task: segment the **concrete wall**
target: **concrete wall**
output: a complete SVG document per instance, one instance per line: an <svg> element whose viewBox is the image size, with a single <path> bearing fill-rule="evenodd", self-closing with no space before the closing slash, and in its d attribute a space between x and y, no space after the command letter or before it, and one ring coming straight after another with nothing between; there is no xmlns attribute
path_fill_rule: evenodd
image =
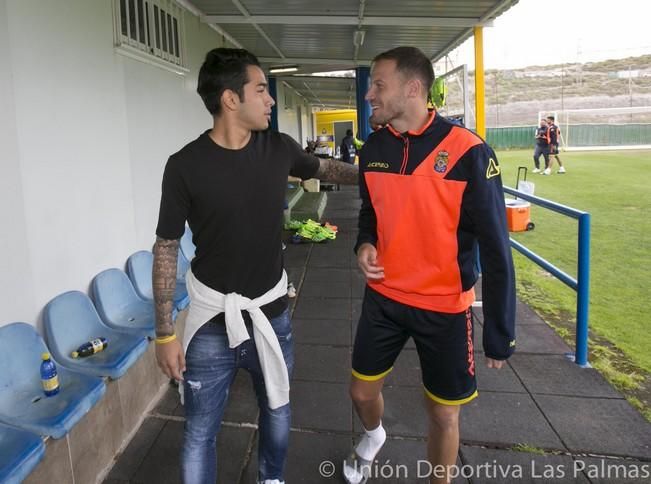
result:
<svg viewBox="0 0 651 484"><path fill-rule="evenodd" d="M114 47L112 1L61 0L53 3L34 0L0 0L0 167L0 220L3 230L0 246L4 254L0 263L0 286L4 303L0 309L0 326L16 320L37 324L43 306L55 295L70 289L86 290L94 274L109 267L123 267L127 257L136 250L152 247L157 214L162 170L167 157L213 124L195 91L197 74L205 52L222 44L220 36L188 11L184 13L188 74L182 75L118 54Z"/></svg>
<svg viewBox="0 0 651 484"><path fill-rule="evenodd" d="M162 171L168 156L211 126L212 121L195 90L199 68L207 51L223 44L221 36L189 12L184 11L186 65L189 71L183 75L119 54L114 46L112 1L60 0L54 3L35 0L0 0L0 167L0 220L3 230L0 247L5 255L0 262L0 289L5 303L0 308L0 326L17 320L40 326L41 310L51 298L70 289L85 291L95 274L109 267L123 267L128 256L138 250L151 248L155 235ZM303 147L314 134L311 109L294 91L278 83L279 129L293 137Z"/></svg>
<svg viewBox="0 0 651 484"><path fill-rule="evenodd" d="M311 114L311 107L306 103L304 99L282 83L278 81L277 86L278 126L279 131L283 132L289 135L293 138L303 147L307 145L306 140L313 137L310 120Z"/></svg>
<svg viewBox="0 0 651 484"><path fill-rule="evenodd" d="M33 314L36 304L32 292L33 286L32 266L28 249L27 226L24 215L25 211L25 204L19 159L19 150L16 127L16 110L14 97L13 78L11 67L11 49L6 1L0 0L0 67L0 105L0 164L2 176L0 176L0 196L3 200L0 204L0 224L3 228L0 240L0 250L3 255L0 259L0 288L2 292L2 300L12 304L2 304L0 324L5 324L13 320L19 320Z"/></svg>

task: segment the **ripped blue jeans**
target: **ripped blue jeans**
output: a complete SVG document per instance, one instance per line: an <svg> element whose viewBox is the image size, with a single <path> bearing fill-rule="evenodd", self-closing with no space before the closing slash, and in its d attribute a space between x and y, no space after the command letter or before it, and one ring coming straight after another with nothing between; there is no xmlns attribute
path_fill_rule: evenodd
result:
<svg viewBox="0 0 651 484"><path fill-rule="evenodd" d="M249 326L250 339L233 349L229 348L225 325L221 323L208 322L199 329L191 341L186 354L186 370L184 374L184 399L185 415L184 438L181 460L182 479L184 484L215 484L217 471L216 442L230 387L239 368L246 369L251 375L260 410L258 426L258 477L260 481L277 479L282 482L290 432L290 404L273 410L268 407L265 385L252 332ZM293 346L289 314L287 310L282 314L269 320L277 336L291 377L294 361Z"/></svg>

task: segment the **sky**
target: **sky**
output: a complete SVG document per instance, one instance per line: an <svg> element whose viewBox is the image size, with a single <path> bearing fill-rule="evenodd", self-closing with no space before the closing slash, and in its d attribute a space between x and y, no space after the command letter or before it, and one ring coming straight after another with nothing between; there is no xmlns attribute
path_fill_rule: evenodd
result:
<svg viewBox="0 0 651 484"><path fill-rule="evenodd" d="M484 64L486 69L506 69L537 65L595 61L651 54L651 2L647 0L522 0L495 20L492 27L484 27ZM473 42L472 38L451 54L454 67L467 62L472 71L474 64Z"/></svg>

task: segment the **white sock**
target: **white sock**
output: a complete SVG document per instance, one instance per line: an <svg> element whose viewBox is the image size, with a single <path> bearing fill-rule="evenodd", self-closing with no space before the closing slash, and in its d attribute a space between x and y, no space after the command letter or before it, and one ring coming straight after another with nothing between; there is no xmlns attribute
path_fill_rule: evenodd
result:
<svg viewBox="0 0 651 484"><path fill-rule="evenodd" d="M358 456L367 461L372 461L375 457L383 445L386 439L386 432L381 423L378 427L372 430L365 430L365 433L355 449Z"/></svg>

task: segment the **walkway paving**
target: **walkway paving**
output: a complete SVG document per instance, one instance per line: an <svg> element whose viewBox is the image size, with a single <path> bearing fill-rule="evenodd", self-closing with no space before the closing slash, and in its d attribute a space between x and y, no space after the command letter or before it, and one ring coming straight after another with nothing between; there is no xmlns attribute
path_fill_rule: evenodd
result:
<svg viewBox="0 0 651 484"><path fill-rule="evenodd" d="M557 482L562 483L651 483L651 425L593 369L580 369L564 356L572 350L528 307L518 302L517 313L518 351L500 372L483 367L481 351L482 321L481 309L475 310L475 343L480 397L464 407L462 414L458 477L454 482L491 483ZM299 293L292 305L296 360L291 394L293 421L286 477L287 484L342 482L340 465L360 428L347 393L351 361L351 348L359 315L364 284L352 252L356 234L357 198L353 188L330 193L325 219L339 226L338 240L321 245L290 245L285 254L286 268ZM414 346L410 340L387 380L384 393L386 409L384 423L390 438L378 458L370 483L426 483L426 425L418 359ZM172 387L154 410L150 413L103 483L108 484L162 484L179 482L179 460L184 412ZM233 386L218 443L220 484L254 484L257 458L256 443L257 408L248 373L240 372ZM521 451L512 450L519 443Z"/></svg>

